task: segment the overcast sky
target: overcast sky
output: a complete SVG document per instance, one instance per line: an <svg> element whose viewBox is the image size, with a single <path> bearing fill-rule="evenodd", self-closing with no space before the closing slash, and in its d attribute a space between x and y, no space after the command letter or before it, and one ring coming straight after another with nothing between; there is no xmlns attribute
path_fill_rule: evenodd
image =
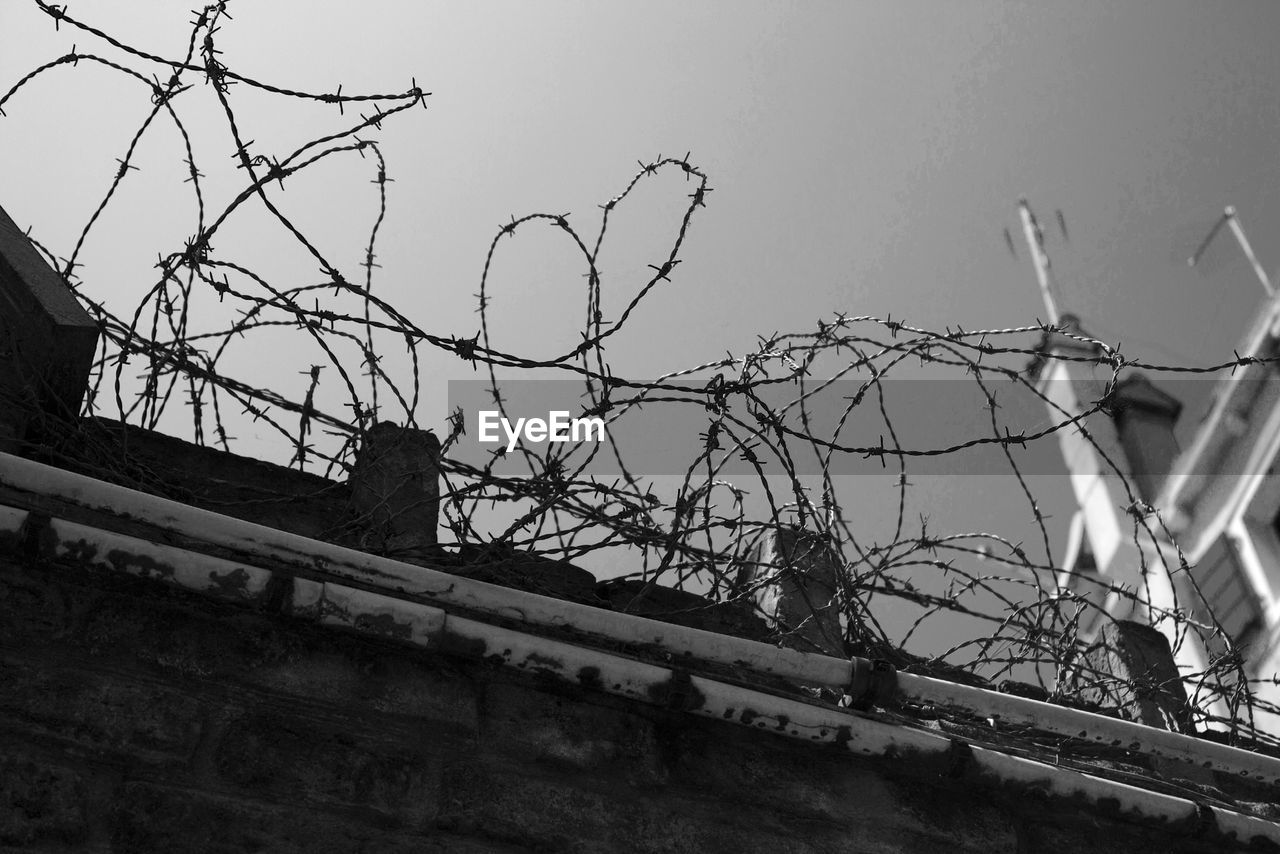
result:
<svg viewBox="0 0 1280 854"><path fill-rule="evenodd" d="M688 152L715 189L694 223L676 275L650 298L609 351L616 372L645 377L754 347L758 333L809 329L834 313L891 315L927 327L991 328L1026 324L1045 315L1022 244L1011 259L1002 229L1019 235L1015 204L1025 194L1046 221L1062 209L1071 239L1050 231L1063 308L1082 315L1086 329L1150 360L1193 365L1226 360L1263 295L1242 257L1225 240L1203 271L1184 262L1227 203L1235 205L1268 271L1280 261L1280 182L1273 159L1280 128L1280 4L1272 2L815 2L261 3L236 0L218 42L229 67L257 79L313 91L403 91L413 78L431 94L428 107L389 123L381 136L394 180L375 289L431 333L469 335L477 329L474 297L486 248L497 227L515 214L567 211L584 231L644 160ZM58 71L11 101L0 124L0 205L63 256L104 191L135 127L150 107L145 90L82 66ZM176 134L159 128L140 147L137 173L84 253L86 289L107 302L153 280L156 252L176 250L192 229ZM494 346L534 357L565 351L577 341L583 289L580 265L546 233L504 247L492 280ZM354 277L372 214L368 168L347 163L315 170L281 195L287 211L322 236ZM689 189L676 177L648 185L616 223L617 246L602 256L606 312L625 303L666 249ZM88 34L56 29L31 1L6 0L0 8L0 91L38 64L71 50L113 54ZM188 33L186 3L80 1L70 12L153 53L180 56ZM253 150L277 155L348 122L332 106L287 103L236 90ZM181 100L215 174L230 170L228 141L206 89ZM445 378L472 375L464 365L440 357L427 365L422 423L441 426ZM301 398L306 382L279 344L237 364L261 377L277 369L282 391ZM222 237L270 267L278 240L250 221ZM976 508L956 509L972 486L952 483L933 494L961 526L984 524ZM1061 480L1042 487L1061 523L1070 512ZM210 179L210 193L223 203L238 186Z"/></svg>
<svg viewBox="0 0 1280 854"><path fill-rule="evenodd" d="M1071 243L1051 247L1068 306L1107 338L1148 341L1186 362L1219 358L1262 293L1241 262L1207 279L1181 263L1226 203L1236 204L1267 266L1280 258L1273 241L1280 210L1271 158L1280 117L1274 82L1280 78L1280 6L1265 2L1009 4L935 1L911 3L360 3L234 3L220 40L228 64L250 76L307 89L400 90L413 78L432 93L429 110L408 116L384 134L394 185L383 285L423 326L466 330L482 254L496 226L510 215L539 210L570 211L585 223L630 177L638 160L686 152L709 173L715 193L697 224L677 282L647 304L653 320L627 345L654 371L747 345L762 328L801 329L836 310L908 317L924 325L996 326L1021 323L1043 313L1028 266L1010 259L1001 229L1016 226L1015 199L1025 194L1046 218L1059 207L1067 214ZM79 84L105 76L83 68L63 71L10 104L3 130L2 201L19 221L56 234L57 224L86 214L148 102L122 84L104 98ZM182 3L129 1L72 4L71 12L157 53L180 54L190 16ZM70 50L110 52L89 35L55 30L31 2L4 4L0 79L9 84L33 65ZM526 309L577 308L576 283L561 286L550 263L544 275L505 270L497 283L495 319L517 341L530 332ZM246 134L269 152L339 123L334 108L303 106L246 118ZM331 212L366 176L337 168L313 179ZM635 211L634 233L662 237L672 224L651 211ZM145 154L167 161L173 139L159 133ZM641 269L608 269L621 296ZM660 326L663 346L656 357L651 337ZM262 99L246 93L246 111Z"/></svg>

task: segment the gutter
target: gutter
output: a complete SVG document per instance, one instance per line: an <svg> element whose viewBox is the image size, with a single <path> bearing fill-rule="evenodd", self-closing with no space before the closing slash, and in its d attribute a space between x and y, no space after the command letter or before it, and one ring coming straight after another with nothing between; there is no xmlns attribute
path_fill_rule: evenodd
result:
<svg viewBox="0 0 1280 854"><path fill-rule="evenodd" d="M1202 827L1207 823L1245 843L1258 837L1280 846L1280 824L1020 757L909 726L885 723L845 710L808 703L690 672L704 662L782 677L799 684L829 686L870 702L880 669L867 659L844 660L796 651L513 590L324 543L174 502L0 453L0 487L8 504L0 506L0 540L33 543L50 558L84 564L96 569L159 579L209 596L265 606L278 568L292 581L281 609L292 616L391 638L427 649L478 656L521 670L551 674L580 685L635 700L765 730L812 743L840 744L862 756L901 757L907 753L952 762L958 749L977 776L1030 786L1064 798L1076 798L1135 817ZM1203 766L1272 786L1280 782L1280 759L1064 707L906 673L897 674L896 689L900 699L961 710L970 716L1031 725L1037 729ZM544 628L573 629L586 645L593 640L654 648L677 662L668 667L488 623L486 617ZM163 544L63 518L67 510L104 514L121 522L142 523L236 556L235 560L176 545Z"/></svg>

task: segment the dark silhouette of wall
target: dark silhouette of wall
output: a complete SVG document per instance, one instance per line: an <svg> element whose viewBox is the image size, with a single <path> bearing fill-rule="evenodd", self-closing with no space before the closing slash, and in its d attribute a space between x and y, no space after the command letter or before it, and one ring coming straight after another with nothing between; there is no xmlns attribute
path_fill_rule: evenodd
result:
<svg viewBox="0 0 1280 854"><path fill-rule="evenodd" d="M829 852L1080 851L1100 844L1117 851L1224 850L1201 829L1138 825L1011 786L971 778L960 751L946 764L860 759L842 748L812 746L765 732L613 699L582 688L524 676L461 655L429 653L214 602L149 581L97 575L48 563L20 540L0 547L0 726L0 850L49 851Z"/></svg>

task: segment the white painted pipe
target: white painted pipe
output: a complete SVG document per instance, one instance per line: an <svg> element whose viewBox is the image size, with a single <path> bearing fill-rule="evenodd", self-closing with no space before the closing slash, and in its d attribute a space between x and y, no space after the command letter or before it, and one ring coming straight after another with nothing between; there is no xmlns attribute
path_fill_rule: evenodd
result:
<svg viewBox="0 0 1280 854"><path fill-rule="evenodd" d="M1270 785L1280 785L1280 759L1198 738L1067 707L914 674L898 674L899 688L904 696L940 707L957 709L1002 723L1034 726L1039 730L1212 769Z"/></svg>
<svg viewBox="0 0 1280 854"><path fill-rule="evenodd" d="M1054 292L1056 288L1052 275L1050 262L1043 245L1043 234L1026 199L1021 199L1018 204L1023 224L1024 234L1032 259L1044 303L1048 314L1047 323L1055 327L1060 318Z"/></svg>
<svg viewBox="0 0 1280 854"><path fill-rule="evenodd" d="M691 662L705 661L737 668L745 673L770 674L801 685L849 689L855 662L779 648L748 640L614 612L490 584L333 545L196 508L6 454L0 453L0 487L29 495L33 507L48 507L48 500L148 525L235 553L247 563L208 564L218 573L263 562L284 567L299 575L298 589L314 590L304 579L336 585L335 590L368 589L429 600L432 604L542 627L572 629L576 635L660 651ZM968 716L1030 726L1048 732L1207 767L1269 785L1280 785L1280 760L1237 748L1061 706L913 674L896 675L897 690L908 700L963 710ZM65 530L87 537L88 525ZM143 553L143 540L130 545Z"/></svg>
<svg viewBox="0 0 1280 854"><path fill-rule="evenodd" d="M847 686L851 664L841 659L812 655L717 633L662 622L508 588L303 537L0 453L0 487L115 517L138 521L191 540L231 550L249 560L257 558L287 567L304 575L320 575L430 599L439 603L534 625L570 629L606 640L659 648L672 654L712 660L813 685Z"/></svg>

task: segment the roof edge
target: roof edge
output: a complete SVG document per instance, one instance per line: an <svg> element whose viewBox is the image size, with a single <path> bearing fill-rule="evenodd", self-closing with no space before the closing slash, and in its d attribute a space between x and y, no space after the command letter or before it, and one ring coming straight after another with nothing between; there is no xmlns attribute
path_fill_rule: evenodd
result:
<svg viewBox="0 0 1280 854"><path fill-rule="evenodd" d="M444 625L481 627L555 645L625 662L620 668L641 662L591 646L593 640L660 652L688 672L705 663L763 677L785 678L799 685L832 687L843 693L854 692L854 676L876 669L872 661L815 655L515 590L298 536L0 453L0 515L0 527L15 535L36 516L49 531L72 543L99 538L108 547L152 557L145 565L189 566L195 569L169 573L166 580L208 595L219 595L252 604L275 572L282 571L295 582L291 606L298 615L329 613L331 622L359 629L362 607L395 616L393 636L411 643L439 635L435 614L443 615ZM896 692L904 698L1011 723L1028 723L1044 731L1118 745L1149 756L1211 767L1256 782L1280 785L1280 759L1180 734L1041 701L907 673L896 674ZM78 509L136 525L141 521L219 554L131 537L102 526L64 519L65 511ZM574 630L574 644L535 634L537 630ZM801 704L833 714L846 723L853 713L814 704ZM485 620L519 621L519 632ZM781 700L762 687L738 689Z"/></svg>

